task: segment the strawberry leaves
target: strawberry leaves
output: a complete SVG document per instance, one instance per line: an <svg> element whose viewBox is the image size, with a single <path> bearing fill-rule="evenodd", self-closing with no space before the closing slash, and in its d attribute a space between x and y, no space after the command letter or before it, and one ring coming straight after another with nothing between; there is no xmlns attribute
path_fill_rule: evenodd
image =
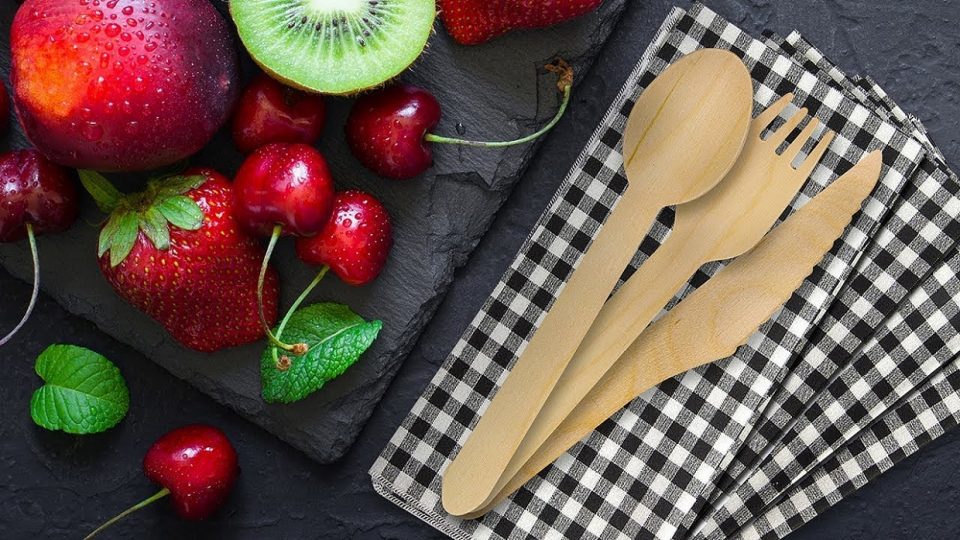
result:
<svg viewBox="0 0 960 540"><path fill-rule="evenodd" d="M197 203L185 194L207 182L203 175L179 175L157 178L149 181L144 192L128 195L122 194L102 175L94 171L80 170L79 175L84 188L91 194L102 211L110 213L110 217L102 228L98 244L98 258L109 252L110 266L115 267L123 262L135 246L141 231L158 250L167 250L170 246L170 226L191 231L201 229L204 218L204 212Z"/></svg>
<svg viewBox="0 0 960 540"><path fill-rule="evenodd" d="M262 395L266 402L291 403L302 399L321 388L324 384L340 375L356 362L375 340L382 327L382 321L367 322L344 305L329 303L320 303L297 309L276 331L286 341L293 343L305 343L309 348L305 354L297 356L279 349L273 345L268 346L261 358Z"/></svg>
<svg viewBox="0 0 960 540"><path fill-rule="evenodd" d="M125 382L118 368L102 355L81 347L69 345L51 345L37 358L35 371L46 383L33 394L30 405L30 415L37 425L49 430L60 430L73 434L86 434L102 432L114 426L125 417L129 406L129 393Z"/></svg>
<svg viewBox="0 0 960 540"><path fill-rule="evenodd" d="M153 208L156 208L162 216L171 224L179 228L187 230L196 230L201 227L204 215L198 204L188 197L181 195L167 197L158 201Z"/></svg>

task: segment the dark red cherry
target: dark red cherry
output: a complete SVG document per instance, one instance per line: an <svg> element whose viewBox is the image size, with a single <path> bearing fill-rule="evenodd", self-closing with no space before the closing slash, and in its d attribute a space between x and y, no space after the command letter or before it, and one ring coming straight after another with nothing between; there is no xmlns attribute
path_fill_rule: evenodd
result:
<svg viewBox="0 0 960 540"><path fill-rule="evenodd" d="M308 264L317 266L326 265L344 282L356 286L364 285L372 281L379 275L386 263L392 244L392 235L390 217L386 209L373 195L357 190L350 190L336 194L333 212L327 225L318 235L297 239L296 248L299 258Z"/></svg>
<svg viewBox="0 0 960 540"><path fill-rule="evenodd" d="M311 144L318 140L324 127L326 109L323 97L315 94L310 94L288 87L263 73L254 78L242 94L232 120L232 135L237 148L241 153L247 154L262 146L271 143L300 143Z"/></svg>
<svg viewBox="0 0 960 540"><path fill-rule="evenodd" d="M79 209L76 181L69 170L51 162L35 150L21 150L0 154L0 242L22 241L27 235L26 224L31 224L35 234L65 231L73 224L77 217Z"/></svg>
<svg viewBox="0 0 960 540"><path fill-rule="evenodd" d="M182 518L188 520L201 520L207 518L223 505L235 484L239 471L236 451L227 437L221 430L207 425L196 424L184 426L169 432L155 441L146 454L143 461L144 474L151 480L162 486L161 490L110 519L86 536L84 540L89 540L124 517L161 499L169 496L175 511Z"/></svg>
<svg viewBox="0 0 960 540"><path fill-rule="evenodd" d="M235 199L235 217L242 227L251 233L263 236L270 236L275 226L281 226L283 234L298 236L310 236L318 233L326 224L331 212L334 195L333 181L325 159L317 149L304 144L273 143L262 147L252 153L241 166L234 179Z"/></svg>
<svg viewBox="0 0 960 540"><path fill-rule="evenodd" d="M239 472L237 454L229 440L222 431L212 426L196 424L176 429L162 436L150 448L144 458L144 473L150 479L170 491L171 501L178 515L188 520L198 520L207 518L221 506L231 491Z"/></svg>
<svg viewBox="0 0 960 540"><path fill-rule="evenodd" d="M425 137L439 122L441 115L440 105L430 93L423 89L408 84L397 84L362 95L355 101L346 125L346 138L352 152L362 164L380 176L395 179L407 179L417 176L429 168L433 161L431 150Z"/></svg>

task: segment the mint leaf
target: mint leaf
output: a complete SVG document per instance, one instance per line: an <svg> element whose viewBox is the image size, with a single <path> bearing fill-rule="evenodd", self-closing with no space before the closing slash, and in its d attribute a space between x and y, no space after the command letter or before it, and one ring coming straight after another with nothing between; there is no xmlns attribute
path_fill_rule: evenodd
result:
<svg viewBox="0 0 960 540"><path fill-rule="evenodd" d="M291 403L302 399L319 389L327 382L337 377L358 360L374 341L382 327L382 321L367 322L344 305L322 302L299 309L291 316L280 339L286 343L306 343L310 349L303 355L297 356L269 345L262 355L261 362L262 395L266 402ZM275 358L285 355L291 360L287 370L278 369Z"/></svg>
<svg viewBox="0 0 960 540"><path fill-rule="evenodd" d="M198 230L202 225L204 217L203 211L197 203L187 196L180 195L164 199L156 204L156 208L172 225L185 230Z"/></svg>
<svg viewBox="0 0 960 540"><path fill-rule="evenodd" d="M50 345L37 359L35 367L37 374L47 383L33 393L30 405L31 416L36 424L49 430L60 430L74 434L86 434L102 432L116 425L126 415L129 405L129 393L124 380L118 368L102 355L81 347L70 345Z"/></svg>

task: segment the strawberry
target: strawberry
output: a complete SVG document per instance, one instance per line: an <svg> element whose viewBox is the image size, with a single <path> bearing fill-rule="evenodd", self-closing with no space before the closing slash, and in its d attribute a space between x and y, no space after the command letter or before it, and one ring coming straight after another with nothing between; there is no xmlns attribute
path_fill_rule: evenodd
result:
<svg viewBox="0 0 960 540"><path fill-rule="evenodd" d="M311 265L327 265L345 283L356 286L366 285L377 277L386 263L392 244L392 234L389 214L381 203L370 194L357 190L349 190L335 194L333 212L328 222L318 235L297 239L296 250L300 259Z"/></svg>
<svg viewBox="0 0 960 540"><path fill-rule="evenodd" d="M526 29L546 27L583 15L596 9L602 4L603 0L438 0L440 15L452 37L459 43L466 45L473 45L482 43L515 29Z"/></svg>
<svg viewBox="0 0 960 540"><path fill-rule="evenodd" d="M195 350L209 352L258 340L264 335L259 319L256 293L260 264L265 252L257 240L242 231L233 217L233 186L224 176L210 169L195 169L179 176L149 181L146 192L124 196L96 172L80 171L81 180L103 210L112 213L101 231L98 253L101 271L120 296L159 322L181 344ZM274 270L267 272L264 290L264 312L271 326L277 319L278 279Z"/></svg>

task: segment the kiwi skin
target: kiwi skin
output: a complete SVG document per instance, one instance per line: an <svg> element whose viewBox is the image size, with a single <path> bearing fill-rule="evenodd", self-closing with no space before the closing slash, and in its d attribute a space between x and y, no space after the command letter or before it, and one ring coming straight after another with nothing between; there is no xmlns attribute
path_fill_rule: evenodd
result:
<svg viewBox="0 0 960 540"><path fill-rule="evenodd" d="M354 89L346 92L322 91L300 83L282 75L261 61L244 42L242 32L240 32L240 40L244 45L250 57L259 68L271 77L289 87L310 93L336 96L351 97L378 88L384 87L410 67L424 52L429 45L429 38L424 44L419 52L410 63L398 67L395 73L389 75L380 83ZM436 32L435 23L437 11L433 10L429 23L432 29L429 34L434 36ZM230 1L228 7L232 20L237 21L234 12L234 2Z"/></svg>

